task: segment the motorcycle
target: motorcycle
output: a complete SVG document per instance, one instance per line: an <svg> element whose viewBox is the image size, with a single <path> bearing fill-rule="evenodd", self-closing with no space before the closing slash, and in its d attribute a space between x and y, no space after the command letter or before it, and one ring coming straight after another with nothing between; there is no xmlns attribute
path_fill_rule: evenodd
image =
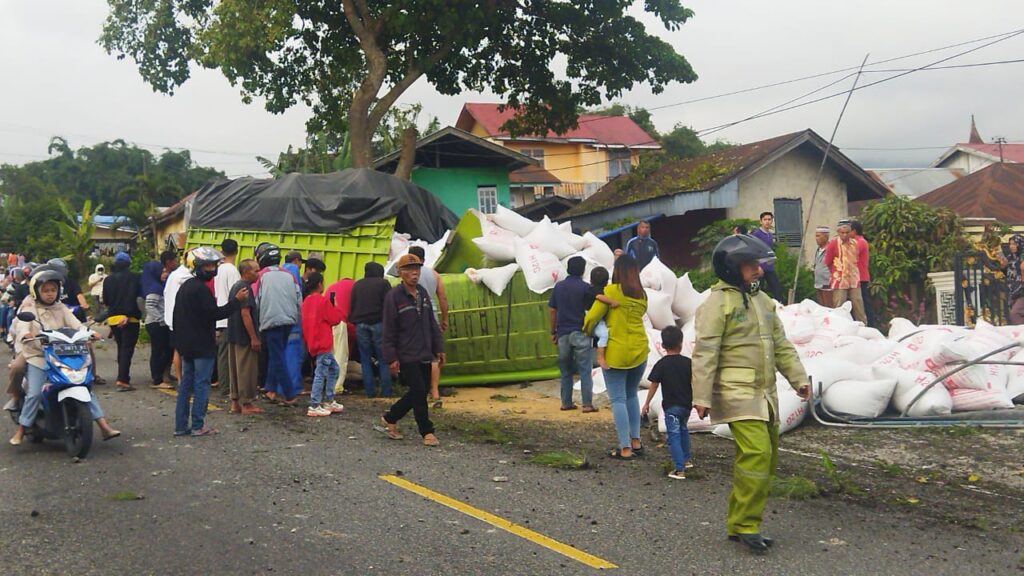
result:
<svg viewBox="0 0 1024 576"><path fill-rule="evenodd" d="M78 329L63 328L52 330L42 328L38 336L29 340L38 340L42 344L46 366L46 382L43 388L41 403L35 422L26 432L34 444L46 439L63 440L68 454L73 457L85 458L91 448L93 432L93 421L90 409L91 391L94 378L94 372L89 348L92 332L84 325ZM17 425L21 413L23 402L19 402L8 410L12 419ZM21 323L38 321L32 312L22 312L16 316ZM23 385L27 392L27 380Z"/></svg>

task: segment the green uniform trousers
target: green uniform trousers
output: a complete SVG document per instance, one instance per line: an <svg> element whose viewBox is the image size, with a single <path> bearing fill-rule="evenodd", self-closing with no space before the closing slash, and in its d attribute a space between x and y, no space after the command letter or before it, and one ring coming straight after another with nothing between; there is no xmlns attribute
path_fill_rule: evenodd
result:
<svg viewBox="0 0 1024 576"><path fill-rule="evenodd" d="M763 515L776 469L778 457L779 430L778 423L772 415L772 421L748 420L730 422L729 427L735 441L736 450L733 474L733 485L728 502L727 535L759 533Z"/></svg>

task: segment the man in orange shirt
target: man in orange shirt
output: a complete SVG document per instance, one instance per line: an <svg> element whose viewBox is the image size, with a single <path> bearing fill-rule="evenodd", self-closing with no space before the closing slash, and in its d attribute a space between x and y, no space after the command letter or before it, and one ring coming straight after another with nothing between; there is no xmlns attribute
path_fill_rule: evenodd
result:
<svg viewBox="0 0 1024 576"><path fill-rule="evenodd" d="M850 222L842 220L837 227L838 237L831 240L826 250L825 261L831 272L830 288L832 289L833 305L837 308L848 300L852 302L852 312L854 320L862 322L866 321L860 287L860 274L858 264L858 246L851 234Z"/></svg>
<svg viewBox="0 0 1024 576"><path fill-rule="evenodd" d="M863 224L859 221L855 220L850 223L851 231L851 237L854 238L858 246L858 267L860 278L860 287L862 300L864 304L867 326L874 326L875 322L875 317L870 298L869 287L871 278L869 268L870 259L869 252L869 245L863 234Z"/></svg>

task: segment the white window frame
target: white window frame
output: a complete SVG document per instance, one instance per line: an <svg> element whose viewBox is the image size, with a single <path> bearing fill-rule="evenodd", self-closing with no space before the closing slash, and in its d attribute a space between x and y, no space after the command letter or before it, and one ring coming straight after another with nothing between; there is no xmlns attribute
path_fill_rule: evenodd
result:
<svg viewBox="0 0 1024 576"><path fill-rule="evenodd" d="M543 148L522 148L519 152L524 155L539 161L539 166L543 168L545 165L545 152Z"/></svg>
<svg viewBox="0 0 1024 576"><path fill-rule="evenodd" d="M630 172L632 167L632 152L628 149L607 149L608 159L608 179L610 180L620 175L625 174Z"/></svg>
<svg viewBox="0 0 1024 576"><path fill-rule="evenodd" d="M478 210L482 213L487 214L494 214L498 205L498 198L497 187L494 185L477 185Z"/></svg>

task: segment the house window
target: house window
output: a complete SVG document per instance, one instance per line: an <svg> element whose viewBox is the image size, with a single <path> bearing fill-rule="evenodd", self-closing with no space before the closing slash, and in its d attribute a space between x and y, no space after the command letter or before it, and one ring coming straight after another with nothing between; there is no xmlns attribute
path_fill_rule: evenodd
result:
<svg viewBox="0 0 1024 576"><path fill-rule="evenodd" d="M774 199L774 220L776 232L776 242L789 247L800 247L803 224L801 199Z"/></svg>
<svg viewBox="0 0 1024 576"><path fill-rule="evenodd" d="M543 189L543 197L547 198L550 197L554 196L554 186L544 186Z"/></svg>
<svg viewBox="0 0 1024 576"><path fill-rule="evenodd" d="M488 214L492 214L496 212L498 202L497 197L497 191L496 187L492 185L486 186L478 186L477 190L478 200L478 208L481 213Z"/></svg>
<svg viewBox="0 0 1024 576"><path fill-rule="evenodd" d="M623 174L630 172L631 168L631 152L628 150L610 150L608 152L609 180Z"/></svg>
<svg viewBox="0 0 1024 576"><path fill-rule="evenodd" d="M520 150L520 153L528 157L538 160L540 167L544 168L544 149L540 148L525 148Z"/></svg>

